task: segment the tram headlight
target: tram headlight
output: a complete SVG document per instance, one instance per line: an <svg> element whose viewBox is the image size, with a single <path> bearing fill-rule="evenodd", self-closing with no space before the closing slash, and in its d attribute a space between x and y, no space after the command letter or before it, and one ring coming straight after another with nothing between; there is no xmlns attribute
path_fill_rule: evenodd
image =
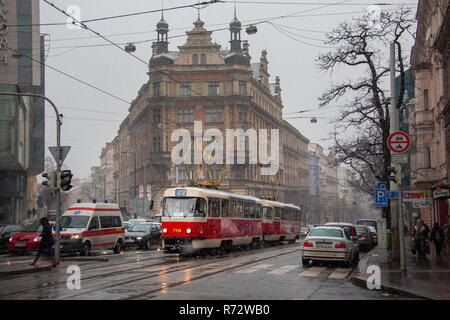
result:
<svg viewBox="0 0 450 320"><path fill-rule="evenodd" d="M189 235L192 231L190 228L187 228L186 231Z"/></svg>
<svg viewBox="0 0 450 320"><path fill-rule="evenodd" d="M167 228L164 228L162 229L163 233L167 233L168 229L167 231Z"/></svg>

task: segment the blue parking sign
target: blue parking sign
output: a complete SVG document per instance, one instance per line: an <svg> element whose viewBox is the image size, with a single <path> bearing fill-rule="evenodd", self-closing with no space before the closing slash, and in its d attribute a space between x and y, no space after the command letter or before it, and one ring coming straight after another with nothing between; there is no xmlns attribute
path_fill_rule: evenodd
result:
<svg viewBox="0 0 450 320"><path fill-rule="evenodd" d="M375 206L378 207L387 207L388 205L387 189L375 189Z"/></svg>

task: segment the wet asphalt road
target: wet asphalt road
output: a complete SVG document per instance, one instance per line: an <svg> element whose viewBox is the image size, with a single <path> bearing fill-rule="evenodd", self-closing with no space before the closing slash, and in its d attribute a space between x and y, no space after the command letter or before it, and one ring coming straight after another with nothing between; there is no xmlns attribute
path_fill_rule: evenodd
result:
<svg viewBox="0 0 450 320"><path fill-rule="evenodd" d="M108 252L97 252L94 256L82 259L78 257L65 257L58 267L50 271L0 278L0 300L33 300L37 299L70 300L203 300L334 300L371 300L375 299L396 300L405 298L379 291L372 291L355 286L347 278L352 269L333 266L315 266L305 269L301 264L300 243L245 251L236 251L226 255L189 258L181 258L176 254L167 255L160 251L126 250L119 255L115 255ZM0 265L11 264L24 264L32 260L31 256L18 256L0 255ZM67 271L70 266L79 266L81 278L79 289L73 287L75 283ZM47 265L49 261L39 261L39 265ZM98 261L100 257L110 261Z"/></svg>

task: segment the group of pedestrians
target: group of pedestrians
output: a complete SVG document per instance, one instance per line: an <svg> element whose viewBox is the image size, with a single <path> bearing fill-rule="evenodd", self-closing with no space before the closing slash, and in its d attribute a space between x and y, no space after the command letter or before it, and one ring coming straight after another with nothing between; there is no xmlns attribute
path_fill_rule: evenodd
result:
<svg viewBox="0 0 450 320"><path fill-rule="evenodd" d="M426 260L425 254L430 254L430 241L434 244L436 251L436 256L439 261L441 258L441 253L442 249L446 242L450 241L449 230L448 224L445 229L445 233L440 227L439 223L435 223L435 224L431 231L427 225L420 218L413 230L413 237L412 252L414 255L417 251L419 261Z"/></svg>

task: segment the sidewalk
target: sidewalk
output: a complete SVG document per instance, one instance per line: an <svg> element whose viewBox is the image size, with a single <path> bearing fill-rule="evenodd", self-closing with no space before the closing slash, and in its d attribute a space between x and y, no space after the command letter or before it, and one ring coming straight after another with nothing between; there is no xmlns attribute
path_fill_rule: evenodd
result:
<svg viewBox="0 0 450 320"><path fill-rule="evenodd" d="M407 270L406 275L402 275L399 265L392 264L384 265L380 265L377 246L360 259L360 263L349 279L356 285L367 288L367 278L371 275L366 272L368 266L373 265L379 266L381 270L381 289L396 292L408 296L434 300L450 300L450 249L446 248L442 249L441 256L441 261L437 261L435 257L435 249L433 244L431 244L431 255L427 256L427 261L418 262L417 255L413 256L410 249L410 238L405 238L406 254L406 266Z"/></svg>

